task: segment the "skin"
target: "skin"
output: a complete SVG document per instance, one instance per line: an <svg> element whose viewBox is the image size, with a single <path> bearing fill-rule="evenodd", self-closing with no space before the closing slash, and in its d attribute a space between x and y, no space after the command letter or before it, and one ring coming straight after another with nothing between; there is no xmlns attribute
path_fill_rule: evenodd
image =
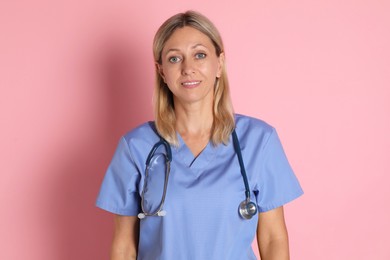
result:
<svg viewBox="0 0 390 260"><path fill-rule="evenodd" d="M257 231L257 237L259 252L262 260L289 260L289 249L288 236L287 229L285 223L283 207L281 207L265 212L259 213L259 217Z"/></svg>
<svg viewBox="0 0 390 260"><path fill-rule="evenodd" d="M137 252L139 233L139 221L138 217L134 216L125 216L115 215L114 226L114 237L112 243L110 258L112 260L136 260L137 256Z"/></svg>
<svg viewBox="0 0 390 260"><path fill-rule="evenodd" d="M175 31L167 41L162 51L162 64L156 64L157 69L174 96L175 112L177 122L175 126L195 158L209 142L211 128L213 121L212 107L214 96L214 87L216 79L220 77L224 62L224 53L217 57L214 46L208 36L191 27L183 27ZM288 237L284 219L283 206L273 210L259 214L259 219L257 233L259 251L262 260L289 260ZM139 226L139 219L134 216L117 216L115 218L115 230L111 254L111 260L123 260L136 259L138 242Z"/></svg>

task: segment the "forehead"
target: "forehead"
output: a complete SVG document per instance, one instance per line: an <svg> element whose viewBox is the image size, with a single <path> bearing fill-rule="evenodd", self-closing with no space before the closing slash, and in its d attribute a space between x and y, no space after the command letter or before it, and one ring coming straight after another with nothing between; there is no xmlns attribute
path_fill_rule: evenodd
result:
<svg viewBox="0 0 390 260"><path fill-rule="evenodd" d="M210 38L205 34L198 30L194 28L189 26L187 26L180 28L176 29L168 39L165 44L163 50L163 52L170 49L185 48L185 47L194 46L200 44L208 48L214 48L214 46Z"/></svg>

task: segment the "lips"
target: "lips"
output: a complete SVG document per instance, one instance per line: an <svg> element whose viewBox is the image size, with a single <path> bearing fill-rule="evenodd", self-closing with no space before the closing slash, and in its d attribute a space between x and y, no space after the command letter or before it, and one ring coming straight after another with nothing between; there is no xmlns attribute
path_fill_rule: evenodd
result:
<svg viewBox="0 0 390 260"><path fill-rule="evenodd" d="M180 84L184 87L189 88L193 88L198 86L201 82L202 81L186 81L184 82L183 82Z"/></svg>

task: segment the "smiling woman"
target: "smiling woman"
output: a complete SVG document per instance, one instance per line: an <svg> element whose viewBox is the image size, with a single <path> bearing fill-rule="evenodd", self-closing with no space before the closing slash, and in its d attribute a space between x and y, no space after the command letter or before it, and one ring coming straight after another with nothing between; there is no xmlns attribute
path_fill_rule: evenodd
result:
<svg viewBox="0 0 390 260"><path fill-rule="evenodd" d="M211 41L206 35L191 27L184 27L175 31L166 43L162 53L162 60L161 64L156 63L161 76L174 96L174 102L177 106L178 102L191 103L196 102L208 102L212 105L213 97L213 91L216 79L220 77L223 64L223 53L218 57L215 52L215 49ZM198 103L197 107L204 107L203 103ZM190 91L185 91L181 94L182 90L192 90ZM191 99L191 95L194 95L194 100Z"/></svg>
<svg viewBox="0 0 390 260"><path fill-rule="evenodd" d="M223 53L217 56L215 49L210 39L203 33L191 27L183 27L175 31L166 43L162 51L161 60L161 64L157 63L156 65L164 82L173 95L173 102L175 105L175 111L184 111L189 106L193 110L205 115L209 115L209 118L204 118L203 122L208 123L210 128L213 120L211 111L201 111L211 109L214 101L214 90L218 81L217 79L221 76L224 59ZM196 156L205 145L203 142L203 146L193 152ZM179 113L179 115L187 113Z"/></svg>
<svg viewBox="0 0 390 260"><path fill-rule="evenodd" d="M156 64L155 107L155 119L157 128L159 132L166 140L175 145L178 145L175 126L176 122L176 114L174 110L173 94L169 89L162 76L159 69L163 64L163 49L168 50L166 44L177 30L192 29L201 37L199 40L203 39L208 47L208 51L215 52L216 56L220 58L221 66L221 70L220 75L214 78L214 99L212 109L213 120L210 133L209 138L213 144L217 144L222 143L226 144L234 126L233 110L230 97L227 76L224 64L224 49L222 39L218 31L210 20L198 13L189 11L183 14L178 14L173 16L169 19L160 27L155 36L153 46L153 52ZM195 40L192 47L200 43ZM214 48L210 48L209 43L211 42ZM199 52L198 57L204 55Z"/></svg>
<svg viewBox="0 0 390 260"><path fill-rule="evenodd" d="M155 122L148 122L134 129L122 137L104 179L97 201L97 206L115 214L115 234L112 247L111 259L190 259L201 260L206 259L249 260L256 259L251 244L257 233L261 258L265 260L289 258L288 240L282 205L302 195L302 190L287 160L275 129L261 120L233 113L225 67L225 55L221 38L217 30L209 20L199 13L189 11L172 16L157 31L154 41L154 55L156 66L155 107Z"/></svg>

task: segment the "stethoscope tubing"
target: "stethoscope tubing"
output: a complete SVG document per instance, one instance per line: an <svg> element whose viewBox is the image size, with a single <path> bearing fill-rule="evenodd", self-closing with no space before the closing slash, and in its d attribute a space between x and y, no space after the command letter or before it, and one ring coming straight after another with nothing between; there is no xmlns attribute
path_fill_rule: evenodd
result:
<svg viewBox="0 0 390 260"><path fill-rule="evenodd" d="M142 209L141 217L143 213L143 217L148 216L155 216L159 215L159 212L161 212L163 208L166 196L167 189L170 171L170 166L172 159L172 154L171 149L168 143L162 138L161 137L160 141L155 144L150 151L145 164L146 164L145 173L145 178L141 195L141 211ZM144 197L147 183L146 180L148 178L149 174L150 162L156 151L160 145L164 146L167 154L165 155L166 165L165 175L164 182L163 193L158 209L153 212L149 213L145 210L144 205Z"/></svg>
<svg viewBox="0 0 390 260"><path fill-rule="evenodd" d="M235 130L233 130L232 135L234 148L238 158L240 167L241 174L244 182L245 190L245 196L247 201L251 200L250 199L250 192L247 175L246 172L241 151L241 147L240 147L237 135Z"/></svg>
<svg viewBox="0 0 390 260"><path fill-rule="evenodd" d="M167 156L166 157L166 168L164 182L163 193L158 209L153 212L149 213L145 210L144 205L144 196L146 188L146 181L144 181L144 183L141 198L141 206L142 214L145 216L155 216L159 215L159 212L161 212L163 208L165 201L168 184L169 177L170 171L170 162ZM149 173L149 164L146 168L145 173L145 179L148 177Z"/></svg>

